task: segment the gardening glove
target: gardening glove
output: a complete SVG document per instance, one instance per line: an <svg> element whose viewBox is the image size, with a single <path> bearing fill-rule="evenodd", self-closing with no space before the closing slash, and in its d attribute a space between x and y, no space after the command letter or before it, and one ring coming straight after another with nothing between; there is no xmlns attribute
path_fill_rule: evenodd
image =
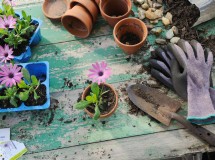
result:
<svg viewBox="0 0 215 160"><path fill-rule="evenodd" d="M210 74L213 61L213 56L211 51L209 50L204 51L201 45L197 41L193 40L190 43L190 45L187 41L181 40L178 42L178 46L174 44L169 44L168 47L173 54L176 58L181 66L185 66L185 69L187 73L187 79L188 111L188 115L187 119L192 122L198 124L205 124L215 122L215 112L214 107L212 101L213 98L210 97Z"/></svg>
<svg viewBox="0 0 215 160"><path fill-rule="evenodd" d="M155 53L154 56L156 58L150 59L150 61L149 62L152 68L151 71L152 76L159 80L161 82L169 88L173 90L174 90L171 78L170 64L171 58L173 56L168 56L166 50L166 48L157 48L154 53Z"/></svg>
<svg viewBox="0 0 215 160"><path fill-rule="evenodd" d="M152 76L159 80L160 81L169 88L176 92L179 96L185 100L187 99L187 91L186 74L186 70L183 70L184 65L181 69L181 67L171 52L169 51L167 46L163 48L157 48L155 51L155 58L151 59L150 62L151 68L152 66L151 72ZM170 69L170 74L165 74L168 73Z"/></svg>

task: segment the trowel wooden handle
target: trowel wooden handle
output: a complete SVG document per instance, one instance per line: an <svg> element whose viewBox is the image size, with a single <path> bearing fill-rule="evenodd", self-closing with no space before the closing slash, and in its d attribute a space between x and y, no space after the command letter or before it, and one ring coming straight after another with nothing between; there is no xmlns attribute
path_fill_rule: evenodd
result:
<svg viewBox="0 0 215 160"><path fill-rule="evenodd" d="M172 112L168 113L171 114L171 117L176 120L180 123L186 128L194 135L198 137L206 142L212 146L215 146L215 134L204 128L200 126L193 124L192 124L184 118L184 117Z"/></svg>

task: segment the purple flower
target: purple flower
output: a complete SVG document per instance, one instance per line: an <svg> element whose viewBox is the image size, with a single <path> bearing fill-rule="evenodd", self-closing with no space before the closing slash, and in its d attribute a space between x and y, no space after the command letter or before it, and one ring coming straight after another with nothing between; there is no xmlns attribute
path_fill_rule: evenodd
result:
<svg viewBox="0 0 215 160"><path fill-rule="evenodd" d="M12 0L3 0L3 4L10 5L11 6L15 6L15 2Z"/></svg>
<svg viewBox="0 0 215 160"><path fill-rule="evenodd" d="M103 84L106 80L106 79L110 77L111 74L111 70L108 66L107 68L107 63L104 61L103 61L99 63L97 61L94 65L93 63L92 66L94 68L90 69L89 68L90 74L88 74L88 78L89 78L94 82L98 82L98 85L100 85L101 81Z"/></svg>
<svg viewBox="0 0 215 160"><path fill-rule="evenodd" d="M4 49L1 45L0 48L0 62L2 63L4 63L2 62L7 63L7 61L9 61L15 57L11 54L13 54L13 49L11 48L9 48L9 46L5 44Z"/></svg>
<svg viewBox="0 0 215 160"><path fill-rule="evenodd" d="M14 16L9 15L11 16L6 17L5 15L3 20L0 16L0 28L6 29L9 28L15 28L16 23L16 19L14 18L12 17Z"/></svg>
<svg viewBox="0 0 215 160"><path fill-rule="evenodd" d="M20 82L22 77L23 77L21 70L21 67L18 67L16 64L12 65L11 62L9 66L5 65L1 67L0 68L0 82L3 86L4 83L6 87L12 87L13 85L17 85L15 84Z"/></svg>

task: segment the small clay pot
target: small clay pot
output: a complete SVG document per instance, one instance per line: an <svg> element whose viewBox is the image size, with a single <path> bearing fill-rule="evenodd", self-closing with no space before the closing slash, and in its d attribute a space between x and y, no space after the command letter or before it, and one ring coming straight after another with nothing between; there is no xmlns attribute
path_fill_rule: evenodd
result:
<svg viewBox="0 0 215 160"><path fill-rule="evenodd" d="M120 48L126 53L129 54L133 54L136 52L143 46L148 34L147 26L146 26L144 22L136 18L125 18L117 23L114 28L113 33L115 41Z"/></svg>
<svg viewBox="0 0 215 160"><path fill-rule="evenodd" d="M131 0L100 0L100 2L99 6L102 17L108 22L110 26L114 27L116 23L125 18L129 17L131 10L132 5Z"/></svg>
<svg viewBox="0 0 215 160"><path fill-rule="evenodd" d="M70 9L63 15L61 20L64 27L72 34L76 36L81 38L85 38L89 36L92 29L92 25L93 25L91 16L85 8L80 5L76 5L71 9Z"/></svg>
<svg viewBox="0 0 215 160"><path fill-rule="evenodd" d="M118 106L118 95L115 89L110 85L106 83L102 83L101 85L104 85L111 89L114 93L115 97L115 104L110 112L106 114L101 114L99 118L102 119L102 118L106 118L110 116L114 113ZM91 87L90 85L83 91L82 96L82 100L86 100L85 99L87 95L87 92L88 94ZM95 116L94 115L94 113L91 113L89 110L85 109L85 112L91 117Z"/></svg>
<svg viewBox="0 0 215 160"><path fill-rule="evenodd" d="M97 6L93 0L72 0L70 4L70 6L71 10L74 6L78 4L85 8L91 16L92 17L92 21L95 22L97 18L99 11Z"/></svg>
<svg viewBox="0 0 215 160"><path fill-rule="evenodd" d="M50 19L55 20L60 20L62 16L69 8L69 4L67 0L45 0L43 4L42 10L44 15Z"/></svg>

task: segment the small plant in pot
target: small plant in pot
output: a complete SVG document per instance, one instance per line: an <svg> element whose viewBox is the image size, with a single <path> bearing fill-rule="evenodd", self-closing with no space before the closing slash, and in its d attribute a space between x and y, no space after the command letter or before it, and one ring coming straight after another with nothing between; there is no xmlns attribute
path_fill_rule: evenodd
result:
<svg viewBox="0 0 215 160"><path fill-rule="evenodd" d="M0 8L0 44L1 46L8 45L12 48L14 52L13 51L14 60L20 62L25 62L30 58L31 54L30 48L29 45L34 43L35 44L40 42L41 36L39 29L39 27L41 24L41 22L32 19L31 16L27 15L25 11L22 11L22 14L20 15L16 13L15 12L12 5L13 5L12 1L6 0L2 1L2 8Z"/></svg>
<svg viewBox="0 0 215 160"><path fill-rule="evenodd" d="M106 62L102 61L103 62L92 64L93 68L89 70L90 74L89 72L88 78L92 80L93 82L92 84L87 87L84 91L82 95L82 100L74 105L76 109L84 109L90 117L92 117L96 120L100 118L105 118L111 116L115 111L118 105L118 96L114 88L110 85L104 82L108 79L111 73L111 69L108 67Z"/></svg>

